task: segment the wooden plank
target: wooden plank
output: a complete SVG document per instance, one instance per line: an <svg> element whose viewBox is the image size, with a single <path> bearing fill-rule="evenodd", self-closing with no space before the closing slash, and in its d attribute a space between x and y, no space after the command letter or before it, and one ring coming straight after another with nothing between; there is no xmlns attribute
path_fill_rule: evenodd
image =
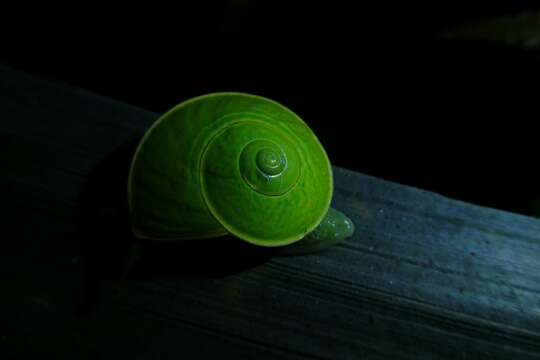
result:
<svg viewBox="0 0 540 360"><path fill-rule="evenodd" d="M540 220L468 204L336 167L334 205L352 217L358 229L353 239L327 253L290 257L276 257L272 251L251 247L229 237L214 240L177 243L134 242L128 231L124 197L126 172L133 149L143 132L159 115L78 89L37 79L0 66L0 143L3 240L0 245L2 290L0 313L0 354L7 359L45 354L60 358L132 357L136 358L227 357L269 359L448 358L525 359L540 358ZM128 275L124 276L139 251L138 258Z"/></svg>

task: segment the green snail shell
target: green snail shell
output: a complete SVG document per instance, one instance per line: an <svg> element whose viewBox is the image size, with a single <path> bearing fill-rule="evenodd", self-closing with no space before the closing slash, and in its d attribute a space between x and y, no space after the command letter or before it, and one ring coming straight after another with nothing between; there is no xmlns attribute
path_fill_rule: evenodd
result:
<svg viewBox="0 0 540 360"><path fill-rule="evenodd" d="M332 172L329 160L321 144L311 130L296 114L277 102L258 96L240 93L213 93L188 100L178 105L158 119L144 135L133 157L128 182L128 200L133 232L139 237L157 239L185 239L215 237L230 233L250 243L265 246L278 246L290 244L299 240L316 228L327 212L332 197L333 187Z"/></svg>

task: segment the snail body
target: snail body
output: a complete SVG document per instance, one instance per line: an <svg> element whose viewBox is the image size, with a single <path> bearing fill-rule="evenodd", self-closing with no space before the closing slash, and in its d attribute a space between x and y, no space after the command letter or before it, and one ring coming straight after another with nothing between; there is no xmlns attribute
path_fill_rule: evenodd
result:
<svg viewBox="0 0 540 360"><path fill-rule="evenodd" d="M147 131L140 142L132 160L128 181L128 202L133 233L140 238L168 240L218 237L230 233L252 244L263 246L283 246L299 241L321 224L329 209L333 190L332 169L325 150L311 130L296 114L277 102L258 96L240 93L214 93L193 98L178 105L159 118Z"/></svg>

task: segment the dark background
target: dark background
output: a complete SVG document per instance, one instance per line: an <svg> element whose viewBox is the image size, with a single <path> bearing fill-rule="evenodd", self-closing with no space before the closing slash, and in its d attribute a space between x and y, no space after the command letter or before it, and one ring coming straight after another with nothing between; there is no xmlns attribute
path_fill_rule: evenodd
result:
<svg viewBox="0 0 540 360"><path fill-rule="evenodd" d="M536 50L493 42L462 39L447 40L440 36L444 31L463 24L535 9L534 1L510 1L506 3L437 1L430 5L403 1L401 5L380 1L364 1L355 6L333 1L317 5L309 1L224 1L175 2L161 8L147 2L113 7L80 2L64 5L31 6L3 12L0 63L57 81L73 84L128 103L161 113L187 98L215 91L235 91L250 92L275 99L299 114L312 128L326 149L333 164L398 182L439 192L445 195L475 203L534 215L540 177L536 172L538 150L536 127L540 62Z"/></svg>

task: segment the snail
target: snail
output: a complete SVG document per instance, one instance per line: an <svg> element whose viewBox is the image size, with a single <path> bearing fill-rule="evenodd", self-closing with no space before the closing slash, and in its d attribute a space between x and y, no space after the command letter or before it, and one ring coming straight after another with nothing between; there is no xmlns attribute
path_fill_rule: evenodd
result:
<svg viewBox="0 0 540 360"><path fill-rule="evenodd" d="M162 240L173 240L211 238L230 234L254 245L268 247L283 247L302 244L305 252L317 251L335 244L352 235L354 228L352 221L339 211L330 207L333 191L332 169L327 154L317 138L303 120L285 106L264 97L243 93L224 92L207 94L184 101L167 112L152 124L140 141L131 162L127 187L129 212L133 234L138 238Z"/></svg>

